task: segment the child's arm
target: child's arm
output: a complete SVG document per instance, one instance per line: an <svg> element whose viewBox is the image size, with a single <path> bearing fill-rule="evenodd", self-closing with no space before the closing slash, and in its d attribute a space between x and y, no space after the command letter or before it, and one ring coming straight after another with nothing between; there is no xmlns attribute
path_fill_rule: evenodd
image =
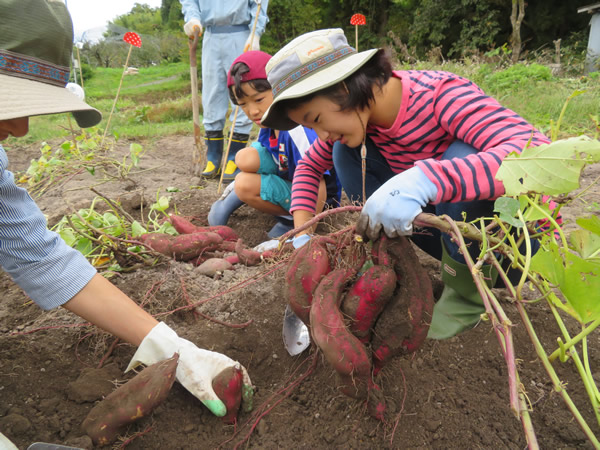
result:
<svg viewBox="0 0 600 450"><path fill-rule="evenodd" d="M485 95L479 87L465 79L454 76L442 82L436 90L433 112L440 126L453 136L481 151L468 157L441 161L432 159L418 161L416 164L438 188L438 194L435 202L466 201L497 198L504 193L504 185L494 178L502 161L512 151L522 152L531 138L531 147L549 142L549 139L516 113L502 106L493 98Z"/></svg>
<svg viewBox="0 0 600 450"><path fill-rule="evenodd" d="M315 214L320 182L325 172L333 167L332 154L333 144L317 139L299 162L294 175L292 187L292 205L290 209L294 216L295 225L297 226L296 220L301 221L301 224L307 221L306 214L302 213L297 217L297 211L303 211L309 214L309 218Z"/></svg>

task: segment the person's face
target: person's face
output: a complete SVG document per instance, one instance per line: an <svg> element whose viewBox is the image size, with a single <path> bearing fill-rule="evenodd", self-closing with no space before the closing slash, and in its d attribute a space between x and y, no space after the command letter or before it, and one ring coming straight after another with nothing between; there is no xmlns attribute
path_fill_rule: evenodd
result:
<svg viewBox="0 0 600 450"><path fill-rule="evenodd" d="M271 90L260 92L251 87L249 83L241 83L241 88L244 94L242 97L237 98L238 105L242 108L247 117L262 128L266 128L261 125L260 121L262 117L272 103L273 101L273 95Z"/></svg>
<svg viewBox="0 0 600 450"><path fill-rule="evenodd" d="M25 136L28 132L29 126L29 117L23 117L25 118L20 118L4 120L0 120L0 141L4 140L11 136L16 137L21 137Z"/></svg>
<svg viewBox="0 0 600 450"><path fill-rule="evenodd" d="M321 140L338 141L350 147L358 147L363 141L368 118L368 112L353 109L341 111L340 106L328 98L323 96L316 96L311 100L292 110L287 111L289 118L295 122L309 128L313 129Z"/></svg>

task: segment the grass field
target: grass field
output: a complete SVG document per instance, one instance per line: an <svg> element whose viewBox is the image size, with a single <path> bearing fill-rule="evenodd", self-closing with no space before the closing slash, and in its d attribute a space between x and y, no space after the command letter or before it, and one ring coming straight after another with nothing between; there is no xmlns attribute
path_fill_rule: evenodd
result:
<svg viewBox="0 0 600 450"><path fill-rule="evenodd" d="M189 64L185 63L140 68L137 75L123 75L123 69L96 68L90 79L84 81L87 102L101 111L104 116L98 131L103 134L122 78L122 83L111 121L108 134L130 139L150 139L162 136L193 133ZM600 76L569 78L554 77L548 68L536 64L511 66L503 70L497 70L487 65L458 63L447 63L440 65L423 62L412 66L404 66L398 68L430 69L450 71L466 77L477 83L489 94L494 96L505 106L517 112L545 133L550 135L551 124L558 119L567 98L577 91L586 91L573 98L565 112L560 129L560 137L584 134L594 136L598 131L597 123L600 117ZM76 127L76 123L65 114L32 118L31 132L20 143L33 143L71 134L70 127ZM10 148L10 140L5 147Z"/></svg>

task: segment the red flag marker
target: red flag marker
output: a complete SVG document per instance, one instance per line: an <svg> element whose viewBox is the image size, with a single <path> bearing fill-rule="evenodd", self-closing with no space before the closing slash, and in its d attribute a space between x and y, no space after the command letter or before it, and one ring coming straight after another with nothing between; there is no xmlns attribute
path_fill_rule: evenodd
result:
<svg viewBox="0 0 600 450"><path fill-rule="evenodd" d="M361 25L366 25L366 17L363 15L358 13L353 15L352 16L350 20L350 24L355 26L355 32L356 40L355 38L356 43L355 47L357 52L358 52L358 26Z"/></svg>
<svg viewBox="0 0 600 450"><path fill-rule="evenodd" d="M130 45L129 49L124 66L123 74L122 74L119 86L108 118L102 139L101 144L102 145L108 131L113 113L118 99L124 76L128 66L128 62L130 57L133 46L141 48L141 38L137 33L133 32L126 32L123 37L123 40Z"/></svg>
<svg viewBox="0 0 600 450"><path fill-rule="evenodd" d="M128 32L124 34L123 40L128 43L139 48L141 48L141 39L139 35L137 33L133 32Z"/></svg>

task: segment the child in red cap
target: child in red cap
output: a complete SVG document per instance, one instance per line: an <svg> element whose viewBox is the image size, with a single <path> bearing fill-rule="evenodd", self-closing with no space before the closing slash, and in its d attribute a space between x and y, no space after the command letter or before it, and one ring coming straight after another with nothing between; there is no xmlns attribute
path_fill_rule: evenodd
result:
<svg viewBox="0 0 600 450"><path fill-rule="evenodd" d="M279 237L294 226L289 210L291 202L291 185L297 164L316 138L316 134L312 129L298 126L286 132L264 127L260 120L273 101L271 86L267 80L265 68L272 55L259 51L248 51L239 56L232 65L228 75L228 86L230 97L233 103L239 105L247 116L261 128L257 141L237 153L235 161L240 171L234 182L229 185L223 195L211 208L208 218L210 225L222 225L226 224L232 212L245 203L260 211L276 216L278 223L267 233L270 238ZM340 189L335 176L330 172L324 175L320 182L317 209L322 210L326 204L333 207L339 203Z"/></svg>

